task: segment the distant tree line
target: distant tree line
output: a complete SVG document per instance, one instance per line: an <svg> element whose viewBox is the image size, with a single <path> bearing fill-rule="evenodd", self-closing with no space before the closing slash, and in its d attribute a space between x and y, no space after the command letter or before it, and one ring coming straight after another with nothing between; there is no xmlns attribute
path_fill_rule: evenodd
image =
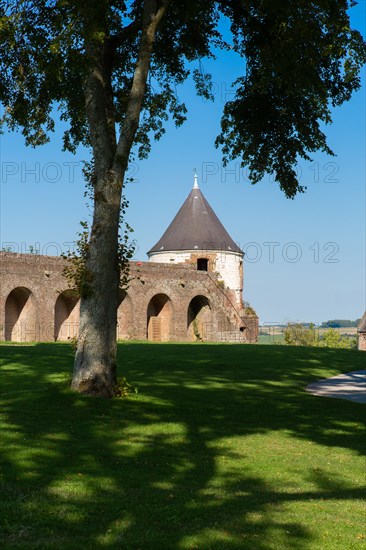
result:
<svg viewBox="0 0 366 550"><path fill-rule="evenodd" d="M327 321L322 323L321 327L324 328L334 328L353 327L357 327L359 324L361 319L359 318L354 321L342 319L338 319L330 320Z"/></svg>

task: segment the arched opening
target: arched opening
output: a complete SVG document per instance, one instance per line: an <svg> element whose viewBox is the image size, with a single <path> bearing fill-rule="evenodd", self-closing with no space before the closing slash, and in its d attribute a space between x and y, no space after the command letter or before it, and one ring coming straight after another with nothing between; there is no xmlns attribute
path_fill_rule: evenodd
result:
<svg viewBox="0 0 366 550"><path fill-rule="evenodd" d="M198 258L197 261L197 270L206 271L208 271L208 259L206 258Z"/></svg>
<svg viewBox="0 0 366 550"><path fill-rule="evenodd" d="M189 339L193 341L203 341L207 339L207 334L211 331L212 319L211 305L208 299L202 295L198 295L192 299L188 307L187 320L187 330Z"/></svg>
<svg viewBox="0 0 366 550"><path fill-rule="evenodd" d="M77 294L71 290L67 290L62 292L61 292L57 299L55 304L54 321L54 337L55 341L67 341L77 336L79 325L79 300Z"/></svg>
<svg viewBox="0 0 366 550"><path fill-rule="evenodd" d="M120 290L119 297L119 304L117 314L117 339L122 340L133 339L135 336L135 329L133 325L133 311L132 300L125 290Z"/></svg>
<svg viewBox="0 0 366 550"><path fill-rule="evenodd" d="M147 310L147 339L150 341L169 341L171 334L171 326L173 309L171 300L166 294L157 294L149 302Z"/></svg>
<svg viewBox="0 0 366 550"><path fill-rule="evenodd" d="M36 308L33 294L28 288L22 287L17 287L11 291L6 300L5 307L5 340L9 341L24 342L36 341Z"/></svg>

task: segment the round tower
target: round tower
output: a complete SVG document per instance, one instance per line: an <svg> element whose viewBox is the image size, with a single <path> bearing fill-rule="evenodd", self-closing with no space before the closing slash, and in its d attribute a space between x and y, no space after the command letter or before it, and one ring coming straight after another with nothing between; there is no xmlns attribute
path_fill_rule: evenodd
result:
<svg viewBox="0 0 366 550"><path fill-rule="evenodd" d="M192 264L199 270L216 273L224 290L229 291L239 308L243 307L242 295L243 285L243 261L244 253L229 235L205 198L198 186L197 175L195 175L193 188L184 203L159 241L148 251L149 261L173 264L186 263Z"/></svg>

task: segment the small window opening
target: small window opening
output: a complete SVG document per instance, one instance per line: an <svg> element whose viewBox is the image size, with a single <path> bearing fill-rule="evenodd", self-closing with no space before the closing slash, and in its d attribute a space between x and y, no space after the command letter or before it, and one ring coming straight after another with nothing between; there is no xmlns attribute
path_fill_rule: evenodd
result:
<svg viewBox="0 0 366 550"><path fill-rule="evenodd" d="M208 271L208 259L204 258L200 258L198 259L197 260L197 270L204 271Z"/></svg>

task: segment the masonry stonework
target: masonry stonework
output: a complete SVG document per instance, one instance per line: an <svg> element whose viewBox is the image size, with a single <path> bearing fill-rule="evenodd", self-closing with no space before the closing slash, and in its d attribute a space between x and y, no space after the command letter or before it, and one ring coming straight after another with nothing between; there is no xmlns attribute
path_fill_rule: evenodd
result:
<svg viewBox="0 0 366 550"><path fill-rule="evenodd" d="M207 260L207 272L216 273L221 284L225 288L233 291L237 305L241 308L243 285L243 255L238 253L231 253L224 250L220 251L210 251L202 250L198 252L192 251L174 251L155 253L150 256L150 261L158 263L167 263L174 265L183 263L192 265L194 269L197 269L197 262L201 259Z"/></svg>
<svg viewBox="0 0 366 550"><path fill-rule="evenodd" d="M117 338L162 341L191 341L196 340L209 341L256 342L258 333L258 318L254 315L247 315L237 305L235 293L224 288L217 274L213 272L199 271L191 263L179 264L144 262L131 262L131 274L132 280L128 289L120 292L120 304L118 310ZM66 261L59 257L19 254L0 252L0 339L23 342L38 341L66 341L78 335L79 301L76 295L68 288L66 279L61 275Z"/></svg>
<svg viewBox="0 0 366 550"><path fill-rule="evenodd" d="M364 312L363 317L362 317L358 327L358 349L361 351L366 351L366 312Z"/></svg>
<svg viewBox="0 0 366 550"><path fill-rule="evenodd" d="M362 333L364 334L359 334L358 341L358 349L361 351L366 351L366 333Z"/></svg>

